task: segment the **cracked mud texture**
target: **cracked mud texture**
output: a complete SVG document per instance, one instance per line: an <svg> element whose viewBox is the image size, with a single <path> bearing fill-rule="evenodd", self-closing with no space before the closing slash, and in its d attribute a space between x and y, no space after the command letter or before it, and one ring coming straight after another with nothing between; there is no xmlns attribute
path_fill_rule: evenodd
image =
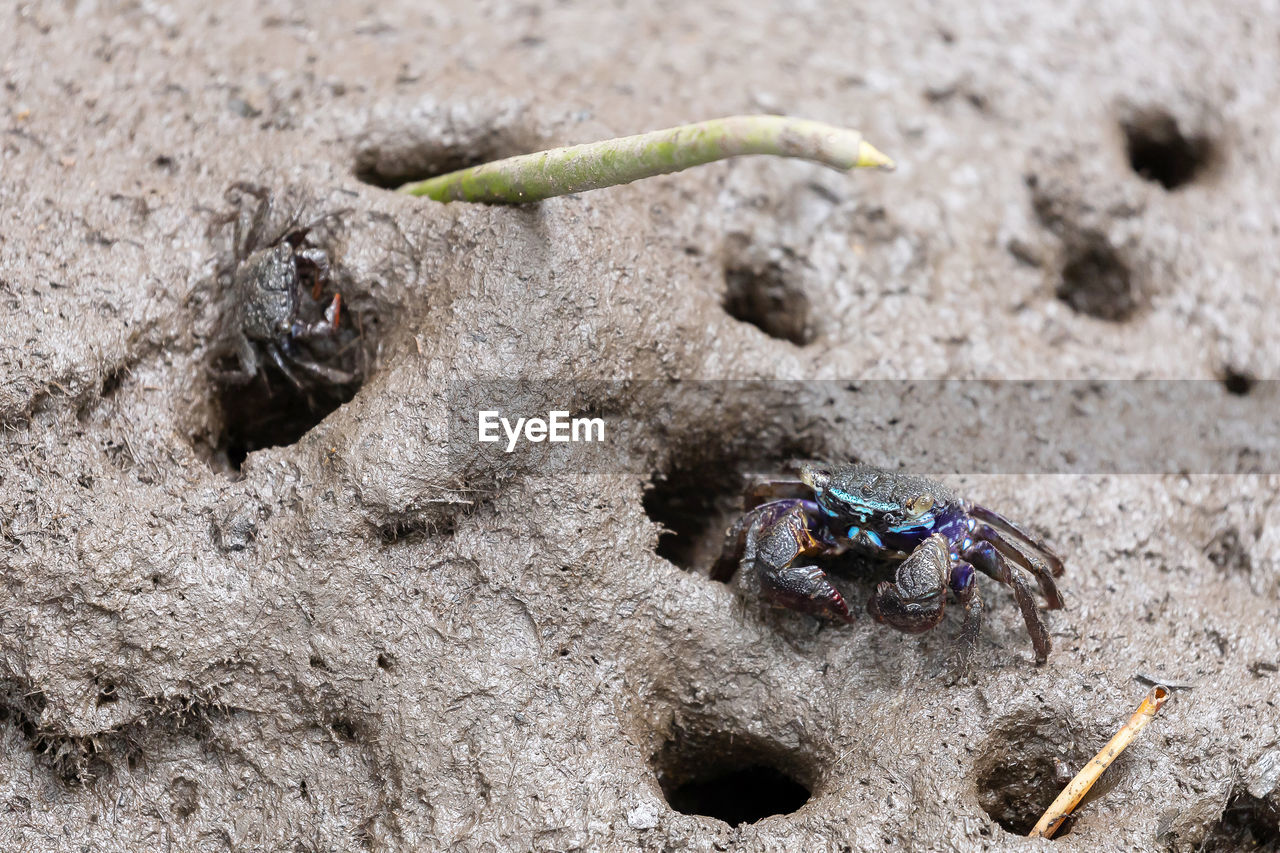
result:
<svg viewBox="0 0 1280 853"><path fill-rule="evenodd" d="M666 426L609 448L628 465L559 477L452 456L444 445L451 383L464 378L634 378L1169 377L1225 380L1224 393L1263 394L1254 379L1280 376L1277 236L1280 232L1280 18L1273 3L947 4L656 4L603 11L591 4L178 3L6 4L0 14L0 846L7 850L780 849L1221 850L1277 842L1280 515L1275 476L960 476L948 483L1044 533L1065 556L1067 609L1049 615L1056 650L1036 669L1009 590L987 583L988 617L971 681L946 683L955 616L926 636L903 636L861 619L839 628L778 612L704 574L740 478L800 453L928 470L918 454L861 427L877 414L744 404L706 416L638 394L606 402L625 416ZM331 215L323 240L371 361L363 387L293 444L235 454L227 443L236 404L208 375L228 305L230 187L243 180L268 188L304 219ZM520 209L423 203L381 187L504 154L751 111L778 111L857 127L901 163L897 174L841 175L804 163L748 159ZM1030 841L1016 834L1130 713L1144 690L1137 672L1189 683L1117 764L1058 841ZM785 812L736 825L670 808L716 809L698 776L714 769ZM862 602L872 584L853 579L844 588Z"/></svg>

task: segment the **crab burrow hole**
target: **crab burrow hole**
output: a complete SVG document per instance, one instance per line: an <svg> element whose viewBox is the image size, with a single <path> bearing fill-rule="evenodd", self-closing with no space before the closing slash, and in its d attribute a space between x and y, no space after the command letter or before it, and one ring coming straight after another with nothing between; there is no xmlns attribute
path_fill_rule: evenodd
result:
<svg viewBox="0 0 1280 853"><path fill-rule="evenodd" d="M760 737L728 732L698 723L677 726L670 737L652 758L652 764L665 799L672 809L684 814L710 817L733 826L752 823L770 816L791 814L804 806L811 798L810 764L803 756Z"/></svg>
<svg viewBox="0 0 1280 853"><path fill-rule="evenodd" d="M1270 799L1255 797L1243 788L1236 788L1230 797L1223 813L1207 834L1199 849L1205 853L1227 853L1231 851L1270 851L1274 853L1280 850L1280 806L1273 795Z"/></svg>
<svg viewBox="0 0 1280 853"><path fill-rule="evenodd" d="M974 766L978 802L987 815L1009 833L1024 836L1029 833L1063 788L1096 753L1111 735L1083 730L1067 718L1047 715L1018 715L1004 721L987 741L982 754ZM1073 825L1082 813L1087 815L1089 804L1101 799L1130 773L1131 759L1126 751L1108 768L1081 803L1052 838L1059 839L1070 833Z"/></svg>
<svg viewBox="0 0 1280 853"><path fill-rule="evenodd" d="M739 260L725 267L725 293L723 303L724 310L735 319L753 325L771 337L802 346L812 343L816 336L810 300L798 276L776 261L752 262Z"/></svg>
<svg viewBox="0 0 1280 853"><path fill-rule="evenodd" d="M491 109L459 104L408 116L401 120L373 127L357 147L355 154L354 175L360 182L386 189L395 189L407 183L423 180L485 163L546 148L541 137L528 124L519 109Z"/></svg>
<svg viewBox="0 0 1280 853"><path fill-rule="evenodd" d="M363 297L354 281L342 273L339 259L330 256L331 271L328 280L318 280L316 268L299 255L296 260L301 288L297 320L303 323L321 322L336 293L341 299L336 334L288 341L293 351L284 366L260 345L258 372L247 381L224 379L222 371L229 366L223 353L211 360L214 391L213 420L205 436L197 436L197 446L205 445L213 467L237 473L250 453L264 448L291 446L338 408L353 399L373 370L379 333L378 312L372 301ZM235 323L236 305L225 308L228 324ZM299 364L293 357L320 367L320 371Z"/></svg>
<svg viewBox="0 0 1280 853"><path fill-rule="evenodd" d="M1257 381L1251 373L1231 367L1227 367L1222 371L1221 380L1224 389L1233 396L1246 396L1251 393Z"/></svg>
<svg viewBox="0 0 1280 853"><path fill-rule="evenodd" d="M816 320L803 274L803 260L788 246L761 246L747 234L735 233L729 236L724 246L724 292L722 307L734 319L754 326L769 336L801 347L811 343L817 338Z"/></svg>
<svg viewBox="0 0 1280 853"><path fill-rule="evenodd" d="M803 436L795 435L790 424L760 425L739 422L738 426L727 429L737 437L733 444L720 444L710 438L689 438L667 466L653 475L651 484L643 494L642 505L649 519L663 528L656 550L657 555L684 569L694 571L709 569L720 556L726 531L742 511L745 489L752 482L783 470L788 462L821 457L820 448Z"/></svg>
<svg viewBox="0 0 1280 853"><path fill-rule="evenodd" d="M736 460L722 459L700 463L678 465L656 477L653 483L643 496L642 503L648 517L664 529L659 535L656 554L687 571L711 566L718 556L723 539L723 531L731 522L733 513L740 508L742 485L741 463Z"/></svg>
<svg viewBox="0 0 1280 853"><path fill-rule="evenodd" d="M1102 234L1090 232L1081 235L1067 244L1060 278L1055 295L1078 313L1113 322L1120 322L1130 319L1139 311L1142 301L1138 286L1128 265Z"/></svg>
<svg viewBox="0 0 1280 853"><path fill-rule="evenodd" d="M1205 172L1215 157L1215 146L1206 134L1186 134L1170 113L1160 109L1148 109L1136 112L1121 122L1121 129L1124 135L1126 155L1133 171L1144 179L1161 185L1164 189L1172 191L1188 184Z"/></svg>

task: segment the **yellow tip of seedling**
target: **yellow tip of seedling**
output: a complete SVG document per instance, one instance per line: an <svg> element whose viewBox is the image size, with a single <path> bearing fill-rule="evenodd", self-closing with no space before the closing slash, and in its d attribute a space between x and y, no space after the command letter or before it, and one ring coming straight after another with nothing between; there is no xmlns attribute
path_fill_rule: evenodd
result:
<svg viewBox="0 0 1280 853"><path fill-rule="evenodd" d="M854 166L861 168L877 168L887 171L892 171L895 167L894 161L886 155L867 142L861 141L858 148L858 158Z"/></svg>

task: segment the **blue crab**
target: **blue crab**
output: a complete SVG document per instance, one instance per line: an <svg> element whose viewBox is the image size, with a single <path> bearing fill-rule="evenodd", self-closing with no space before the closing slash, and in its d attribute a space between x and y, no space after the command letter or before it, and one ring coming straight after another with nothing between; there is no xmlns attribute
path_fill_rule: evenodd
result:
<svg viewBox="0 0 1280 853"><path fill-rule="evenodd" d="M745 514L728 530L723 554L712 570L712 578L728 582L740 566L757 574L762 594L776 604L818 616L847 621L852 619L847 603L818 565L798 564L803 558L833 557L850 551L897 564L895 580L880 583L866 605L872 617L904 632L920 633L936 627L943 617L948 589L966 610L960 637L960 662L966 666L977 643L983 606L974 575L978 571L1011 587L1029 632L1037 664L1046 661L1052 643L1027 574L1036 581L1048 609L1060 609L1064 604L1054 579L1063 573L1063 561L1037 537L996 512L963 499L933 480L859 464L827 466L807 463L799 466L799 479L760 482L747 492Z"/></svg>

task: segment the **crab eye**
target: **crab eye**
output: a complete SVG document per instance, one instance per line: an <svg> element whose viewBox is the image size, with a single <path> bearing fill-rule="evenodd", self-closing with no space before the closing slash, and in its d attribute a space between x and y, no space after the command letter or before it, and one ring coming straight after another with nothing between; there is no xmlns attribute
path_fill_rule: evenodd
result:
<svg viewBox="0 0 1280 853"><path fill-rule="evenodd" d="M934 502L932 497L928 495L921 495L910 499L906 503L906 508L911 517L919 517L932 508Z"/></svg>

